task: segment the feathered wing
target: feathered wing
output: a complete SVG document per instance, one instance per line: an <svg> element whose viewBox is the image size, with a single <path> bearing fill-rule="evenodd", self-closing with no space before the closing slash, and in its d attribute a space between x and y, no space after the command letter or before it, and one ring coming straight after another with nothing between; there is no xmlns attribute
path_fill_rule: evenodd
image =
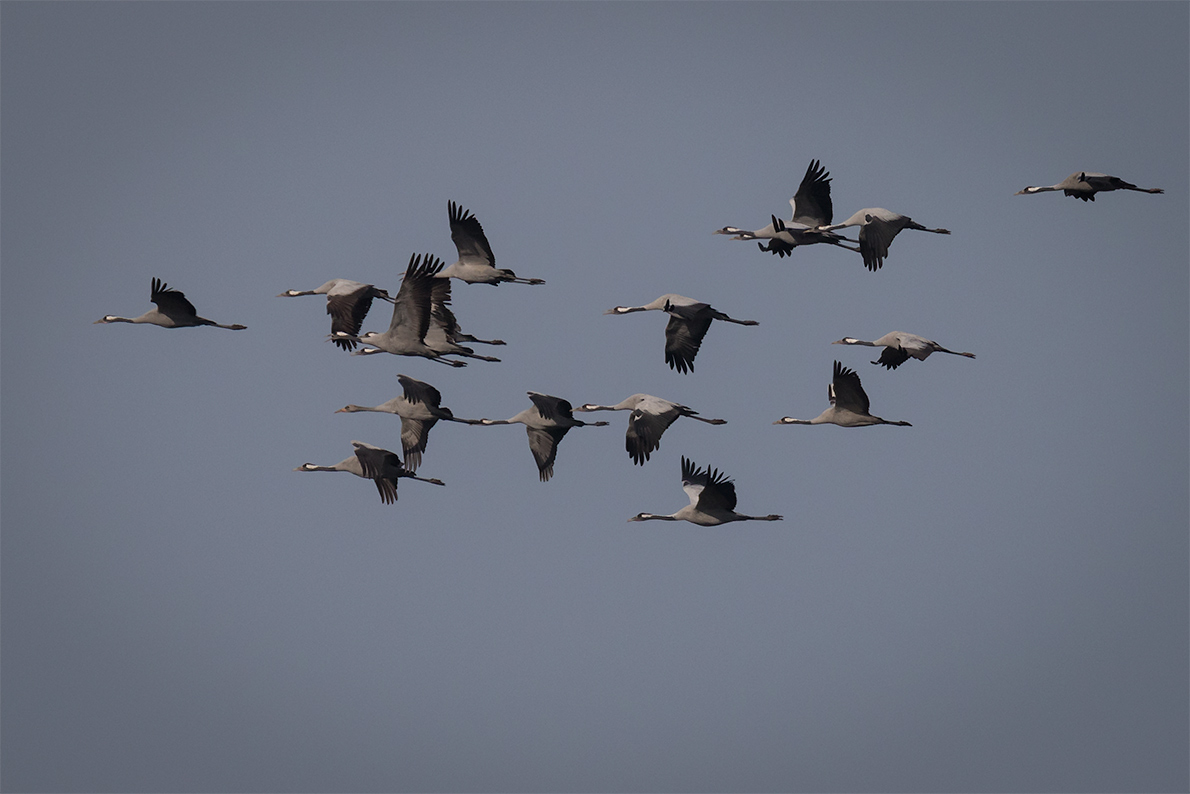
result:
<svg viewBox="0 0 1190 794"><path fill-rule="evenodd" d="M539 469L540 482L547 482L552 476L558 445L567 432L569 428L565 427L533 428L528 426L526 430L528 436L530 449Z"/></svg>
<svg viewBox="0 0 1190 794"><path fill-rule="evenodd" d="M436 388L429 384L398 373L397 378L403 389L404 396L407 401L413 403L421 403L436 408L441 406L441 394ZM444 284L448 282L441 280Z"/></svg>
<svg viewBox="0 0 1190 794"><path fill-rule="evenodd" d="M888 255L889 247L896 236L905 226L905 219L901 218L893 221L872 217L870 221L861 227L859 235L859 242L862 256L865 266L873 272L882 266L884 258Z"/></svg>
<svg viewBox="0 0 1190 794"><path fill-rule="evenodd" d="M349 291L338 292L334 289L327 295L327 314L332 317L331 332L332 336L342 333L357 337L364 319L371 307L374 295L374 287L370 285L361 285ZM359 344L354 339L334 338L334 343L342 349L348 351L353 349Z"/></svg>
<svg viewBox="0 0 1190 794"><path fill-rule="evenodd" d="M677 419L678 413L662 415L645 412L638 408L633 410L630 416L626 436L626 450L637 465L643 465L649 459L651 452L658 449L660 439L665 430Z"/></svg>
<svg viewBox="0 0 1190 794"><path fill-rule="evenodd" d="M428 443L428 434L438 420L434 418L422 420L401 417L401 437L404 468L414 473L420 464Z"/></svg>
<svg viewBox="0 0 1190 794"><path fill-rule="evenodd" d="M700 349L701 344L711 324L711 318L706 316L680 317L671 314L665 330L666 341L665 348L665 361L670 367L683 374L693 370L695 358Z"/></svg>
<svg viewBox="0 0 1190 794"><path fill-rule="evenodd" d="M791 202L793 208L792 221L812 227L830 225L833 220L833 207L830 193L831 189L829 173L823 168L818 160L812 160Z"/></svg>
<svg viewBox="0 0 1190 794"><path fill-rule="evenodd" d="M568 419L573 419L572 404L567 400L549 395L529 391L530 398L543 418L552 421L558 421Z"/></svg>
<svg viewBox="0 0 1190 794"><path fill-rule="evenodd" d="M424 340L431 320L431 301L434 276L443 268L443 262L430 254L422 255L415 254L411 258L402 283L395 300L393 314L389 329L390 333L408 333L410 337L419 340Z"/></svg>
<svg viewBox="0 0 1190 794"><path fill-rule="evenodd" d="M734 511L737 501L734 483L719 471L708 466L704 469L697 468L693 462L683 457L682 461L683 487L691 498L691 503L702 512Z"/></svg>
<svg viewBox="0 0 1190 794"><path fill-rule="evenodd" d="M451 298L451 285L449 279L435 279L431 287L431 317L434 324L440 326L447 339L453 343L461 330L456 318L449 306Z"/></svg>
<svg viewBox="0 0 1190 794"><path fill-rule="evenodd" d="M869 399L863 389L858 374L852 369L842 366L840 362L835 361L834 366L832 384L833 403L839 408L853 411L862 414L869 414Z"/></svg>
<svg viewBox="0 0 1190 794"><path fill-rule="evenodd" d="M185 296L183 292L171 288L159 278L152 278L151 283L151 302L155 304L160 312L174 319L185 318L193 318L197 317L196 309L193 305Z"/></svg>
<svg viewBox="0 0 1190 794"><path fill-rule="evenodd" d="M473 214L451 201L448 206L452 240L456 247L460 262L495 265L495 258L482 227Z"/></svg>
<svg viewBox="0 0 1190 794"><path fill-rule="evenodd" d="M909 359L909 352L903 348L899 347L885 346L879 357L878 361L874 362L884 366L887 370L894 370Z"/></svg>
<svg viewBox="0 0 1190 794"><path fill-rule="evenodd" d="M400 459L390 451L369 445L353 442L364 476L374 480L383 503L392 505L397 499L397 486L398 474L403 468Z"/></svg>

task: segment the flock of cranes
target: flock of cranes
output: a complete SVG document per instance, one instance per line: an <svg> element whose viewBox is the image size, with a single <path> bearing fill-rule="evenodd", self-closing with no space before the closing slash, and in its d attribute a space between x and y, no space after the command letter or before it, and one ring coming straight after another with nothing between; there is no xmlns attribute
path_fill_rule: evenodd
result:
<svg viewBox="0 0 1190 794"><path fill-rule="evenodd" d="M477 217L450 200L447 215L459 259L448 266L430 253L411 256L396 296L371 284L336 278L313 290L287 290L276 297L325 295L331 323L328 339L350 355L366 356L382 353L419 357L454 367L466 367L465 358L498 363L498 358L477 354L468 344L504 345L502 339L485 340L463 333L450 306L450 278L470 284L545 284L541 278L520 278L511 270L497 268L491 247ZM401 477L444 486L441 480L416 476L432 429L439 420L478 426L523 424L542 483L552 478L559 444L572 427L607 426L607 421L583 422L573 412L630 411L624 446L633 464L643 465L660 446L661 435L679 418L686 417L717 426L727 420L706 418L684 405L647 394L635 394L615 405L585 404L577 408L561 397L528 391L532 406L505 420L459 418L443 405L441 393L430 384L398 374L402 394L377 406L346 405L340 413L379 412L400 416L401 455L364 442L352 441L354 455L332 466L304 463L294 471L347 472L374 482L383 504L395 503ZM841 223L834 224L829 174L817 159L811 162L792 200L789 222L772 215L770 224L751 232L729 225L714 232L757 242L761 250L785 258L801 245L826 244L859 253L867 270L880 270L896 235L906 229L949 235L948 229L925 227L906 216L880 208L863 208ZM707 304L672 293L640 306L615 306L606 315L655 310L667 313L665 363L681 374L693 373L695 358L713 319L753 327L759 321L735 319ZM682 483L691 503L669 516L640 512L628 521L682 520L706 527L738 521L776 521L781 515L754 516L736 513L735 484L717 469L700 467L683 455L681 462ZM870 404L857 373L836 360L828 390L829 408L810 421L785 416L772 424L833 424L845 427L881 425L911 426L909 422L887 420L870 413ZM218 323L200 316L185 295L153 277L150 298L156 308L132 319L108 314L95 323L149 324L167 328L208 326L243 331L246 325ZM910 358L924 361L935 351L974 359L971 353L954 351L915 334L894 331L870 342L849 336L832 343L883 348L875 363L893 371ZM1053 191L1092 202L1096 193L1117 190L1162 193L1160 188L1141 188L1116 177L1090 172L1077 172L1056 185L1021 189L1016 195ZM387 331L360 333L364 321L376 299L392 304L392 316ZM858 239L852 240L837 231L859 226Z"/></svg>

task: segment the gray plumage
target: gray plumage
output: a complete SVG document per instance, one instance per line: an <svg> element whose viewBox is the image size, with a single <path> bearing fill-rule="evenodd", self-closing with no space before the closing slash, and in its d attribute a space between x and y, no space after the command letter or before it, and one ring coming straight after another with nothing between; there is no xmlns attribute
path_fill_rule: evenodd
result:
<svg viewBox="0 0 1190 794"><path fill-rule="evenodd" d="M469 424L479 424L479 420L467 419L455 417L449 408L441 405L441 393L429 384L398 373L397 377L403 389L403 394L377 406L369 407L349 404L335 413L376 412L398 415L401 420L401 438L404 468L416 472L426 448L430 430L440 420Z"/></svg>
<svg viewBox="0 0 1190 794"><path fill-rule="evenodd" d="M641 512L627 521L663 520L670 521L683 520L702 526L714 526L737 521L769 521L784 520L781 515L752 516L734 512L737 502L734 482L718 471L709 467L701 469L686 457L682 457L681 464L683 488L689 497L691 503L671 515L661 515Z"/></svg>
<svg viewBox="0 0 1190 794"><path fill-rule="evenodd" d="M506 282L529 284L545 284L542 279L517 277L512 270L495 268L495 257L482 227L476 217L452 201L448 201L448 213L452 239L458 252L458 260L441 271L439 278L457 278L468 283L482 283L496 285Z"/></svg>
<svg viewBox="0 0 1190 794"><path fill-rule="evenodd" d="M337 278L329 281L314 290L302 291L289 289L276 297L292 297L314 295L327 295L326 313L332 318L331 330L332 341L343 350L348 351L352 350L359 344L354 338L359 332L363 322L375 298L393 302L387 291L371 285L346 279Z"/></svg>
<svg viewBox="0 0 1190 794"><path fill-rule="evenodd" d="M912 426L906 421L889 421L870 414L868 397L864 391L857 373L835 361L833 371L833 379L828 388L828 398L832 406L813 420L802 420L789 417L784 417L772 424L790 424L813 425L830 423L845 427L856 427L883 424L903 426Z"/></svg>
<svg viewBox="0 0 1190 794"><path fill-rule="evenodd" d="M768 226L752 231L743 230L733 226L723 227L713 233L718 234L733 235L732 240L770 240L767 246L758 242L760 250L772 253L780 257L791 255L793 249L798 246L820 243L830 244L856 251L860 250L845 244L855 242L841 235L818 229L829 224L833 221L833 207L830 192L830 176L817 160L812 160L794 196L790 200L792 214L789 222L782 221L773 215Z"/></svg>
<svg viewBox="0 0 1190 794"><path fill-rule="evenodd" d="M631 459L638 465L644 465L651 453L659 448L660 439L665 430L680 417L687 417L714 425L726 424L726 420L705 418L689 407L647 394L635 394L615 405L586 404L574 409L581 412L625 410L630 411L625 447Z"/></svg>
<svg viewBox="0 0 1190 794"><path fill-rule="evenodd" d="M755 320L738 320L714 309L708 304L675 294L666 294L645 305L633 307L618 306L608 310L603 314L625 314L638 311L659 310L671 315L666 327L665 361L672 368L683 374L693 370L694 360L713 319L744 325L759 325Z"/></svg>
<svg viewBox="0 0 1190 794"><path fill-rule="evenodd" d="M523 424L526 428L531 452L538 466L540 481L545 483L552 477L558 444L572 427L609 425L607 421L585 422L573 418L572 405L564 399L549 395L530 391L526 393L535 405L506 420L481 419L478 424L489 425Z"/></svg>
<svg viewBox="0 0 1190 794"><path fill-rule="evenodd" d="M418 356L456 367L466 366L465 362L444 358L443 353L429 346L425 340L432 321L432 293L435 276L442 270L442 261L429 254L412 256L407 267L401 286L394 301L394 309L388 330L382 333L370 332L357 337L341 333L333 334L331 338L351 338L366 345L351 355L371 355L385 352L397 355Z"/></svg>
<svg viewBox="0 0 1190 794"><path fill-rule="evenodd" d="M442 480L418 477L403 467L399 457L391 451L362 442L352 441L355 455L331 466L320 466L310 463L304 463L293 471L302 471L347 472L362 478L373 480L384 504L394 504L397 500L397 483L400 478L407 478L438 485L446 485Z"/></svg>
<svg viewBox="0 0 1190 794"><path fill-rule="evenodd" d="M473 336L462 333L456 317L449 306L451 298L451 285L449 279L434 279L431 288L431 321L425 337L425 344L439 354L454 355L492 362L500 362L499 358L477 354L473 349L459 343L463 341L496 345L506 344L501 340L481 340Z"/></svg>
<svg viewBox="0 0 1190 794"><path fill-rule="evenodd" d="M150 324L168 328L211 326L232 330L245 330L246 326L238 324L226 325L198 316L195 308L182 292L168 287L161 279L153 278L151 282L151 301L157 307L135 318L128 318L112 315L106 315L93 324L119 323Z"/></svg>
<svg viewBox="0 0 1190 794"><path fill-rule="evenodd" d="M870 363L883 365L886 369L894 370L911 357L923 361L934 352L941 352L975 359L975 354L949 350L933 341L917 335L903 332L891 332L873 341L866 341L848 337L832 342L832 344L858 345L884 348L878 360Z"/></svg>
<svg viewBox="0 0 1190 794"><path fill-rule="evenodd" d="M1116 177L1100 173L1080 171L1074 173L1058 184L1049 186L1027 186L1013 195L1030 194L1061 190L1065 195L1087 201L1095 201L1095 193L1119 190L1129 190L1153 194L1164 194L1163 188L1142 188Z"/></svg>
<svg viewBox="0 0 1190 794"><path fill-rule="evenodd" d="M908 229L930 232L937 234L949 235L951 231L941 228L928 228L903 215L881 208L865 208L857 212L844 222L822 227L819 231L831 231L852 226L859 226L859 249L866 267L873 272L881 267L893 240L901 230Z"/></svg>

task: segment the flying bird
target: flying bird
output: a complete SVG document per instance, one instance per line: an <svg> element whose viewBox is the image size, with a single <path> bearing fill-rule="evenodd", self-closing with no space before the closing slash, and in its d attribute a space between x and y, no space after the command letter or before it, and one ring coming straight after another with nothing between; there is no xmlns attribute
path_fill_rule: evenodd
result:
<svg viewBox="0 0 1190 794"><path fill-rule="evenodd" d="M883 365L886 369L894 370L911 357L923 361L934 352L942 352L975 359L975 354L949 350L935 342L917 335L901 332L891 332L873 341L866 341L848 337L832 342L832 344L859 345L884 348L878 360L870 363Z"/></svg>
<svg viewBox="0 0 1190 794"><path fill-rule="evenodd" d="M439 278L457 278L468 283L483 283L495 285L505 282L528 284L545 284L544 280L533 278L518 278L512 270L496 268L494 255L481 225L474 215L452 201L448 201L448 212L452 238L458 253L458 260L441 271Z"/></svg>
<svg viewBox="0 0 1190 794"><path fill-rule="evenodd" d="M412 472L417 470L428 442L428 435L433 426L440 420L469 424L478 424L479 420L456 418L450 409L441 405L441 393L429 384L398 373L397 377L403 389L403 394L377 406L370 407L349 404L335 413L376 412L395 414L401 418L401 437L404 467Z"/></svg>
<svg viewBox="0 0 1190 794"><path fill-rule="evenodd" d="M758 325L758 321L734 319L704 303L675 294L666 294L645 305L635 307L617 306L603 313L620 315L638 311L655 310L663 311L670 315L666 328L665 361L672 368L683 374L693 370L693 362L713 319L751 326Z"/></svg>
<svg viewBox="0 0 1190 794"><path fill-rule="evenodd" d="M150 300L157 307L135 318L128 318L112 315L106 315L93 324L118 323L151 324L166 328L211 326L232 330L245 330L246 326L238 324L226 325L198 316L195 308L182 292L168 287L161 279L152 278Z"/></svg>
<svg viewBox="0 0 1190 794"><path fill-rule="evenodd" d="M1062 190L1065 195L1087 201L1094 201L1096 192L1108 192L1122 189L1161 195L1165 190L1158 188L1142 188L1114 176L1091 172L1075 172L1058 184L1050 186L1027 186L1013 195L1030 194Z"/></svg>
<svg viewBox="0 0 1190 794"><path fill-rule="evenodd" d="M858 251L845 243L855 242L841 235L818 229L829 224L833 221L833 210L830 192L830 176L817 160L812 160L794 196L790 201L792 208L791 221L785 222L773 215L768 226L752 231L743 230L730 225L717 230L713 234L735 235L732 240L769 240L768 247L758 242L759 249L783 257L791 254L794 247L818 243L826 243Z"/></svg>
<svg viewBox="0 0 1190 794"><path fill-rule="evenodd" d="M635 394L615 405L586 404L574 409L581 412L631 410L626 435L626 449L631 459L638 465L644 465L651 453L659 448L660 438L667 428L680 417L687 417L714 425L726 424L726 420L705 418L689 407L647 394Z"/></svg>
<svg viewBox="0 0 1190 794"><path fill-rule="evenodd" d="M714 526L737 521L769 521L784 520L782 515L751 516L734 512L737 502L734 482L718 471L709 467L701 469L683 455L681 462L683 488L689 497L691 503L671 515L660 515L642 512L627 521L663 520L670 521L683 520L702 526Z"/></svg>
<svg viewBox="0 0 1190 794"><path fill-rule="evenodd" d="M332 341L343 350L348 351L352 350L358 345L357 341L351 338L357 335L374 299L379 298L386 301L393 302L387 291L374 286L346 279L337 278L329 281L314 290L302 291L290 289L280 294L276 297L292 297L314 295L327 295L327 313L332 319L331 327ZM343 337L333 336L344 333Z"/></svg>
<svg viewBox="0 0 1190 794"><path fill-rule="evenodd" d="M869 411L869 399L863 389L859 378L855 371L842 366L840 362L834 361L833 381L828 387L828 398L832 406L812 420L802 420L789 417L784 417L772 424L789 424L812 425L829 423L845 427L856 427L883 424L903 426L912 426L906 421L890 421L871 415Z"/></svg>
<svg viewBox="0 0 1190 794"><path fill-rule="evenodd" d="M609 425L607 421L585 422L574 419L571 403L564 399L531 391L527 394L535 405L506 420L480 419L479 425L503 425L519 423L526 427L530 449L539 469L540 482L546 482L552 477L557 448L562 439L572 427Z"/></svg>
<svg viewBox="0 0 1190 794"><path fill-rule="evenodd" d="M444 358L443 354L426 343L426 337L432 321L432 293L434 278L442 269L442 261L431 255L412 255L395 299L392 317L388 330L382 333L371 332L358 336L341 332L331 334L331 340L352 339L366 345L351 355L369 355L385 352L398 355L418 356L455 367L467 366L465 362Z"/></svg>
<svg viewBox="0 0 1190 794"><path fill-rule="evenodd" d="M407 478L438 485L446 485L441 480L418 477L403 467L400 458L391 451L362 442L351 441L355 451L355 455L332 466L320 466L310 463L304 463L293 471L315 472L313 471L348 472L362 478L374 480L383 504L391 504L397 501L397 483L399 478Z"/></svg>
<svg viewBox="0 0 1190 794"><path fill-rule="evenodd" d="M866 267L873 272L881 267L893 240L901 230L909 229L949 235L949 230L940 228L932 229L924 226L903 215L881 208L866 208L860 210L842 223L820 227L820 231L831 231L852 226L859 226L859 249Z"/></svg>
<svg viewBox="0 0 1190 794"><path fill-rule="evenodd" d="M506 344L501 340L482 340L470 335L462 333L456 317L449 307L451 296L451 285L449 279L433 279L431 291L431 322L425 338L425 343L433 350L441 354L458 356L492 362L500 362L499 358L477 354L474 349L460 344L463 341L495 345Z"/></svg>

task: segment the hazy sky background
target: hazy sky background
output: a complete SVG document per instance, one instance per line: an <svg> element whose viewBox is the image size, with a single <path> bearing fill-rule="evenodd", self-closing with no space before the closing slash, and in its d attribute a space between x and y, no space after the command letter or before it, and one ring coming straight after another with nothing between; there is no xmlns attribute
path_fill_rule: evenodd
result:
<svg viewBox="0 0 1190 794"><path fill-rule="evenodd" d="M521 3L3 3L0 55L3 277L2 781L7 791L1186 791L1188 780L1190 382L1188 197L1190 8L1186 3ZM324 299L273 297L342 276L394 289L412 252L455 259L446 216L450 199L479 216L500 264L547 285L454 285L454 307L466 332L506 340L498 362L451 369L421 359L347 356L328 343ZM353 438L399 450L396 417L332 412L395 397L398 372L435 384L458 416L508 418L528 406L527 389L602 404L642 391L687 404L727 426L678 421L646 467L634 467L623 449L626 413L565 437L552 482L540 484L522 427L436 426L419 473L447 481L446 489L403 480L397 505L383 506L372 484L346 474L300 474L294 466L343 460ZM831 171L837 221L866 206L886 207L953 236L903 232L877 274L850 252L818 245L781 260L710 232L727 224L756 229L780 215L812 158ZM681 455L736 477L743 513L784 513L785 521L709 528L625 519L682 507ZM713 325L689 376L664 366L662 314L602 315L669 292L691 296L760 326ZM875 413L913 428L773 427L776 418L820 414L835 358L859 371ZM92 325L103 314L143 314L153 276L183 290L203 315L248 331ZM978 358L939 356L889 372L868 363L877 351L828 344L845 335L871 339L893 330L915 332ZM1023 186L1057 183L1074 170L1103 171L1166 194L1108 193L1091 205L1056 194L1013 196ZM379 304L364 329L384 330L390 313Z"/></svg>

